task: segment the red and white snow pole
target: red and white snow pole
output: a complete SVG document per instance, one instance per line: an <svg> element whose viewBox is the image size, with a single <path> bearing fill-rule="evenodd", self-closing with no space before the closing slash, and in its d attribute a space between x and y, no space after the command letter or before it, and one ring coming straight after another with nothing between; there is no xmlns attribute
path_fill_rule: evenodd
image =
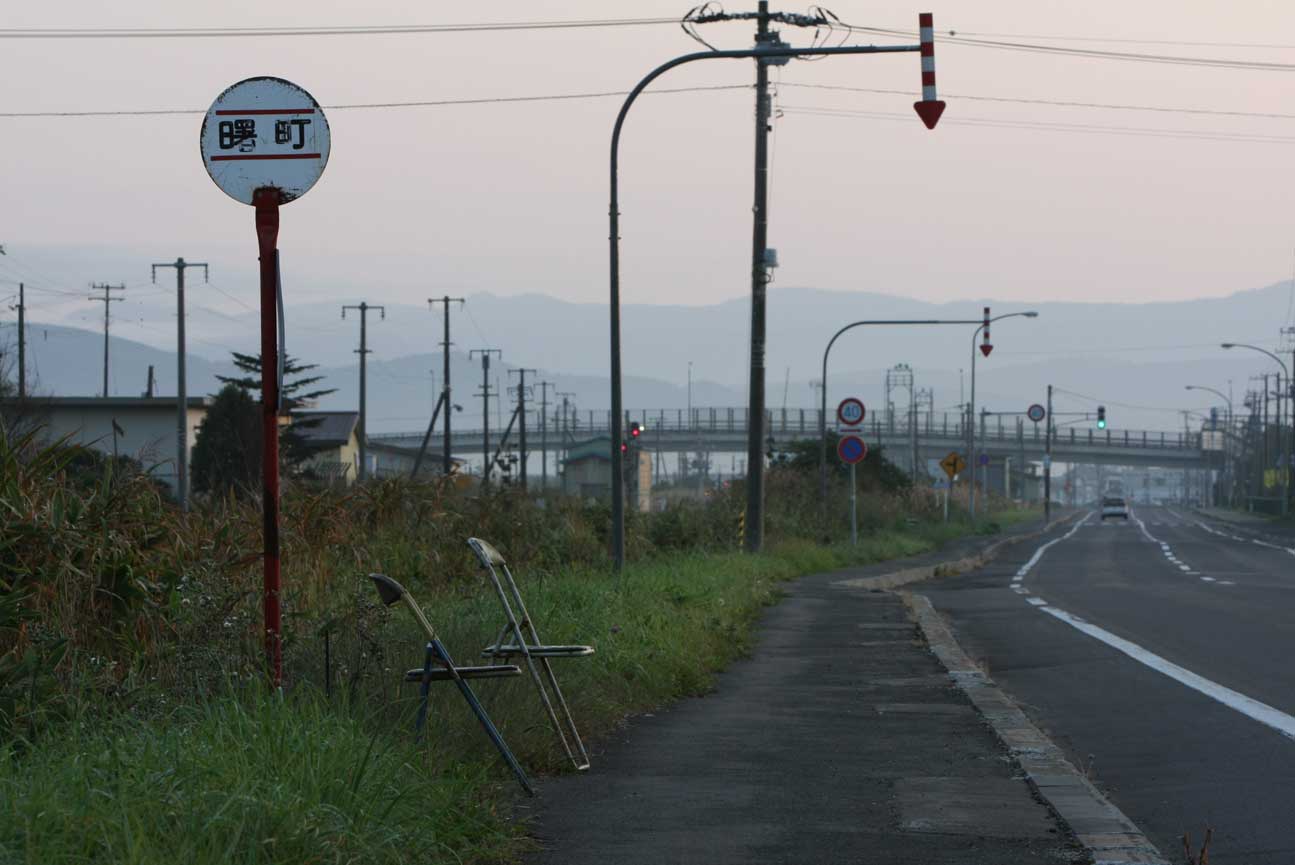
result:
<svg viewBox="0 0 1295 865"><path fill-rule="evenodd" d="M945 102L938 99L937 94L934 59L934 33L932 13L920 13L919 19L920 52L922 79L922 99L914 104L914 109L928 129L934 129L946 106Z"/></svg>

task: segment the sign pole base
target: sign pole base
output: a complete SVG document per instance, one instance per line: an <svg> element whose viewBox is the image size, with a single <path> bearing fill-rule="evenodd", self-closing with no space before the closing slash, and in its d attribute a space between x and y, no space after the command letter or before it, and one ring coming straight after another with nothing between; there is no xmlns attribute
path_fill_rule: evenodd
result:
<svg viewBox="0 0 1295 865"><path fill-rule="evenodd" d="M264 619L267 666L275 689L282 686L281 589L279 521L279 400L277 326L278 270L277 240L279 224L280 191L273 188L262 188L255 191L253 198L259 253L261 322L263 525L264 554L263 565Z"/></svg>

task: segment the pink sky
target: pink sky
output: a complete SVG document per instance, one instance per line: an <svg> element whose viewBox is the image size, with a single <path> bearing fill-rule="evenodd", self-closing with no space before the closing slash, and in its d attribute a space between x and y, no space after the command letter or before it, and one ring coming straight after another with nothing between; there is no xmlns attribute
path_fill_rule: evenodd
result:
<svg viewBox="0 0 1295 865"><path fill-rule="evenodd" d="M814 107L910 115L919 82L917 55L833 58L779 69L774 80L901 90L903 94L846 93L781 86L774 144L770 243L780 251L779 283L839 290L871 290L926 299L1166 300L1225 294L1291 277L1295 181L1288 144L962 125L974 118L1295 138L1295 121L1020 105L957 98L995 96L1295 114L1288 104L1295 74L1112 62L944 45L936 49L939 81L950 108L933 134L916 121L809 115L790 109ZM598 301L606 297L606 145L619 98L534 104L332 111L333 158L319 187L284 210L282 244L299 284L318 277L323 299L351 297L343 285L363 286L371 301L419 302L429 294L540 291L570 300ZM291 78L325 104L623 90L661 61L697 47L674 25L574 31L281 39L0 40L0 111L203 108L230 82L261 73ZM225 198L206 177L196 149L200 116L0 120L7 169L0 173L0 240L20 263L25 247L69 244L138 252L140 272L103 275L142 282L148 261L184 255L223 273L251 272L255 253L251 211ZM751 99L748 91L724 91L645 97L630 115L622 158L625 293L635 302L708 303L745 294L750 239ZM934 11L937 29L1008 34L1295 44L1295 5L1289 3L1121 2L865 3L851 0L830 5L842 19L867 25L914 27L918 11ZM248 26L506 21L679 15L688 4L498 1L487 8L406 2L264 2L104 4L69 0L56 4L7 4L0 26ZM1295 49L1069 42L1104 49L1295 62ZM751 63L714 60L669 73L662 87L750 83ZM709 27L718 45L745 46L749 24ZM45 266L48 280L72 282L74 271ZM253 301L253 284L226 286Z"/></svg>

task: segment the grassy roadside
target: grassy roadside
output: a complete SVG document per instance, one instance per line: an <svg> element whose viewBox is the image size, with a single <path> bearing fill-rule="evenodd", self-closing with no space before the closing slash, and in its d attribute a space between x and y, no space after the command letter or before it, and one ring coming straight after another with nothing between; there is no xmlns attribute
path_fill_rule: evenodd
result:
<svg viewBox="0 0 1295 865"><path fill-rule="evenodd" d="M111 721L75 720L29 747L12 744L0 756L0 862L245 863L448 863L505 861L525 847L524 829L507 817L516 790L455 691L435 690L431 734L419 745L409 736L415 693L395 690L402 669L419 665L421 641L404 611L375 610L368 642L355 646L356 662L376 666L391 692L347 691L345 666L330 700L314 684L302 684L282 697L229 681L224 695L174 708L153 704L118 713ZM957 523L916 525L871 533L856 547L787 542L765 555L675 553L631 565L619 580L605 571L578 566L539 576L517 574L531 611L548 641L593 643L598 654L563 664L558 674L586 740L606 733L627 716L712 687L714 674L748 649L759 610L777 599L780 582L806 573L918 554L969 530ZM481 682L477 692L525 765L537 772L561 770L556 744L526 681ZM469 662L500 625L498 609L478 586L427 587L418 598L461 664ZM1000 525L1029 519L1032 512L996 513Z"/></svg>

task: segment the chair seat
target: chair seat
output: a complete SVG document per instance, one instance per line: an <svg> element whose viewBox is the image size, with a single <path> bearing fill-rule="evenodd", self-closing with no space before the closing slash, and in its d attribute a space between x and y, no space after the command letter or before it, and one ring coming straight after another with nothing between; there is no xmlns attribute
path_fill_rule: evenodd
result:
<svg viewBox="0 0 1295 865"><path fill-rule="evenodd" d="M576 657L592 655L595 651L594 647L581 645L540 645L526 647L531 657ZM514 657L523 655L522 647L517 645L509 645L497 646L493 645L485 648L482 652L482 657Z"/></svg>
<svg viewBox="0 0 1295 865"><path fill-rule="evenodd" d="M519 666L511 665L500 665L465 667L459 666L455 668L462 679L499 678L517 676L521 674ZM431 681L444 681L454 679L449 670L443 667L432 667L429 677ZM405 675L405 682L423 682L424 672L422 668L408 670Z"/></svg>

